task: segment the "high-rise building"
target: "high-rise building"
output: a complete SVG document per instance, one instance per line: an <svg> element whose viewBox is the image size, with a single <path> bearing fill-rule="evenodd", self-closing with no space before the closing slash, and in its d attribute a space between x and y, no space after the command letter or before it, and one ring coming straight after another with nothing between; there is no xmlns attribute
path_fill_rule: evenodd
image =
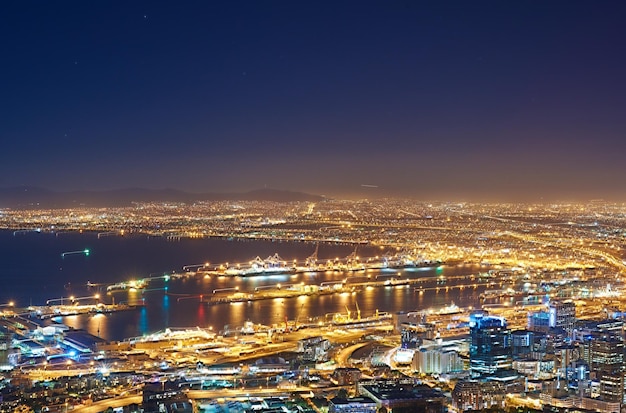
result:
<svg viewBox="0 0 626 413"><path fill-rule="evenodd" d="M535 332L545 332L549 331L550 325L550 313L547 311L537 311L535 312L530 312L527 317L528 321L528 329Z"/></svg>
<svg viewBox="0 0 626 413"><path fill-rule="evenodd" d="M591 343L591 366L595 371L600 383L600 396L604 401L622 403L624 398L624 343L621 337L615 336L592 339Z"/></svg>
<svg viewBox="0 0 626 413"><path fill-rule="evenodd" d="M506 395L505 387L500 383L488 381L484 382L469 380L463 380L457 382L452 392L452 405L459 411L477 411L494 408L499 409L503 409L505 405Z"/></svg>
<svg viewBox="0 0 626 413"><path fill-rule="evenodd" d="M569 333L573 330L576 317L575 304L571 301L558 301L556 302L551 302L549 306L549 326L552 328L561 328Z"/></svg>
<svg viewBox="0 0 626 413"><path fill-rule="evenodd" d="M591 338L610 336L623 336L624 322L620 320L610 319L606 319L604 320L600 320L580 322L573 331L572 338L576 341L585 341Z"/></svg>
<svg viewBox="0 0 626 413"><path fill-rule="evenodd" d="M500 370L512 369L512 361L511 330L507 328L505 320L499 317L488 316L480 313L470 315L470 369L472 376L477 377L478 376L492 374Z"/></svg>
<svg viewBox="0 0 626 413"><path fill-rule="evenodd" d="M623 333L623 321L609 319L607 320L589 322L580 325L573 331L573 336L579 343L581 357L589 366L590 374L594 376L600 385L599 399L611 403L626 403L626 395L624 389L626 385L625 349Z"/></svg>
<svg viewBox="0 0 626 413"><path fill-rule="evenodd" d="M533 351L534 341L534 332L527 330L518 330L512 332L511 336L512 350L512 354L515 359L515 357L519 358L527 356Z"/></svg>
<svg viewBox="0 0 626 413"><path fill-rule="evenodd" d="M624 343L621 337L610 336L606 337L596 338L591 340L591 369L598 371L614 371L623 369L624 361Z"/></svg>
<svg viewBox="0 0 626 413"><path fill-rule="evenodd" d="M433 374L442 374L456 372L463 370L463 361L457 352L449 348L442 346L434 346L430 347L422 347L414 353L412 364L413 369L420 373Z"/></svg>

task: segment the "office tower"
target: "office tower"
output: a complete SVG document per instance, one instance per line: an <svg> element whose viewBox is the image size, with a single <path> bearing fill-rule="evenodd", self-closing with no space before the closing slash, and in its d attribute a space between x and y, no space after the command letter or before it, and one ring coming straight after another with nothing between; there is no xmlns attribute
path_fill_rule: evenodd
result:
<svg viewBox="0 0 626 413"><path fill-rule="evenodd" d="M572 331L576 318L575 304L570 301L558 301L550 303L549 308L549 326L552 328L561 328L567 331L568 333Z"/></svg>
<svg viewBox="0 0 626 413"><path fill-rule="evenodd" d="M510 369L512 364L511 331L507 327L505 320L499 317L488 316L479 313L470 315L470 334L471 338L470 349L470 368L471 374L475 377L494 373L501 370Z"/></svg>

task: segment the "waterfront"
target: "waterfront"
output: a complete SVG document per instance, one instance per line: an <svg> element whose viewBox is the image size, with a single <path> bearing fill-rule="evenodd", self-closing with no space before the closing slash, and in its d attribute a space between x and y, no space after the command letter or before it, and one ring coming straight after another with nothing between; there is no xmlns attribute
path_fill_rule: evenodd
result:
<svg viewBox="0 0 626 413"><path fill-rule="evenodd" d="M17 280L3 288L2 301L15 300L20 307L43 304L48 300L71 296L86 297L99 293L105 302L140 302L146 305L136 310L110 314L89 314L70 316L56 319L72 327L81 328L108 340L119 340L171 327L212 326L217 332L228 325L235 329L247 320L268 325L284 323L285 318L305 320L333 313L356 312L357 305L364 316L382 312L419 309L455 303L461 306L475 305L484 286L463 289L445 288L464 281L452 279L443 284L444 277L477 274L486 269L475 266L450 266L397 270L381 270L365 272L328 272L274 275L258 277L193 276L155 280L144 290L129 290L106 295L106 286L118 282L182 271L182 266L210 262L214 263L246 261L258 255L264 257L277 253L287 260L303 260L315 251L315 244L296 242L246 241L222 239L183 239L173 242L163 238L150 238L144 235L110 236L98 238L96 233L17 233L1 231L0 242L5 258L0 274L3 280ZM359 292L297 297L214 305L201 304L199 294L211 296L213 291L238 287L242 291L252 291L257 287L306 283L317 284L369 276L374 278L379 274L386 277L431 279L424 286L441 285L440 290L423 293L411 286L404 285L367 288ZM322 259L349 256L354 250L354 245L320 244L318 256ZM386 253L378 247L359 246L358 252L364 256ZM62 252L90 250L89 256L78 254L61 258ZM96 285L88 288L87 281Z"/></svg>

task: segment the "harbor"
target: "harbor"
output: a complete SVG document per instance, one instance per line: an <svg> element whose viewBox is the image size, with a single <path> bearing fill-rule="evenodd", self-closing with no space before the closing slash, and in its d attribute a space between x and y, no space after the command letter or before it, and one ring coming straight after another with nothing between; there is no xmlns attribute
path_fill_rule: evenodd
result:
<svg viewBox="0 0 626 413"><path fill-rule="evenodd" d="M364 314L374 314L376 310L392 313L408 308L419 308L442 305L453 301L461 305L472 305L484 289L497 289L497 285L485 288L486 281L478 278L490 268L477 265L425 265L407 266L408 262L399 260L403 250L374 247L337 244L283 243L262 240L246 241L231 241L224 239L183 239L174 243L165 239L134 236L115 237L107 236L98 238L96 233L65 233L57 237L53 233L36 234L42 247L58 251L80 251L89 246L90 256L75 254L62 259L59 252L48 254L30 249L27 253L42 256L45 261L34 261L33 265L57 268L50 273L37 269L32 269L42 276L41 281L20 288L21 293L12 297L19 308L26 309L29 302L39 307L47 320L58 321L72 328L84 330L108 340L121 340L125 337L140 335L172 326L212 326L217 332L226 325L241 326L247 320L267 325L281 324L286 316L294 321L300 312L302 320L324 316L328 313L344 313L346 304L353 309L357 300ZM283 261L298 267L296 272L241 276L211 273L222 261L230 267L246 267L244 257L274 257L277 252ZM425 254L431 250L418 247L416 256L438 258L437 254ZM23 240L7 232L6 239L9 246ZM308 259L317 248L319 253L316 260ZM388 264L386 268L380 268L384 256ZM208 264L197 257L205 257L214 264ZM100 303L117 307L94 307ZM468 287L455 288L457 283ZM330 261L338 265L325 266ZM50 284L51 278L60 282Z"/></svg>
<svg viewBox="0 0 626 413"><path fill-rule="evenodd" d="M259 276L277 274L293 274L326 271L347 271L351 272L359 271L410 268L435 267L441 265L443 261L426 258L416 250L404 251L391 255L367 257L362 257L357 254L358 247L349 255L343 258L326 259L319 260L318 255L319 244L317 244L315 252L301 263L296 260L289 261L284 259L277 253L262 259L258 256L248 262L240 263L225 263L214 265L207 263L194 266L184 266L183 270L207 275L228 276Z"/></svg>
<svg viewBox="0 0 626 413"><path fill-rule="evenodd" d="M130 304L125 303L115 304L106 304L102 303L85 305L76 304L64 305L30 306L26 308L16 308L0 312L0 314L3 318L24 317L34 317L42 320L79 315L89 314L93 315L98 314L108 314L123 311L129 311L134 310L144 305L143 300L136 303Z"/></svg>
<svg viewBox="0 0 626 413"><path fill-rule="evenodd" d="M427 292L434 292L469 289L474 289L480 287L487 287L495 285L495 281L471 275L467 276L439 277L437 286L428 286L424 284L437 279L432 277L403 278L398 274L392 275L377 275L373 277L358 277L348 278L334 282L325 282L319 285L308 285L303 283L286 285L280 284L258 287L251 291L241 291L237 288L226 288L212 291L212 294L178 297L178 300L184 299L197 298L202 302L212 305L264 300L296 298L303 296L314 296L338 294L349 294L375 288L413 288L413 291L423 294ZM462 280L467 281L462 283L445 284L450 280Z"/></svg>

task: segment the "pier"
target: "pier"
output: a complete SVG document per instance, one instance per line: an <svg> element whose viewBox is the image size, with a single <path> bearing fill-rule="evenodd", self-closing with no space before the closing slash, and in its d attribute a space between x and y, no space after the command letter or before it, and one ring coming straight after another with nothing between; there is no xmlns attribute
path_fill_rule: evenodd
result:
<svg viewBox="0 0 626 413"><path fill-rule="evenodd" d="M413 289L421 294L430 291L448 291L452 289L460 289L484 287L488 287L496 285L495 281L474 276L465 275L446 278L468 279L469 283L450 285L445 284L446 280L431 277L401 278L395 276L385 277L380 276L372 280L360 280L352 282L348 279L341 281L324 282L319 285L295 284L287 286L282 285L257 287L252 291L241 292L237 289L225 289L209 294L197 296L182 297L178 300L189 298L198 298L203 302L212 305L273 299L278 298L294 298L300 296L306 296L327 295L341 293L349 293L362 291L368 288L404 287ZM436 280L442 284L427 287L420 285L425 282Z"/></svg>
<svg viewBox="0 0 626 413"><path fill-rule="evenodd" d="M75 315L86 314L111 313L116 312L133 310L143 306L142 302L131 304L102 304L102 303L91 305L64 305L42 306L30 307L21 311L20 314L30 314L35 315L41 319L45 319Z"/></svg>
<svg viewBox="0 0 626 413"><path fill-rule="evenodd" d="M358 257L356 248L348 257L323 260L318 260L317 249L312 255L304 260L303 264L299 266L297 260L290 261L282 259L278 254L262 259L258 256L246 263L224 263L211 266L207 263L199 265L187 265L182 268L189 273L192 268L196 268L196 273L221 276L250 276L274 274L293 274L313 272L336 271L357 271L432 267L442 265L442 261L427 259L419 255L414 251L401 252L394 255L370 257Z"/></svg>

